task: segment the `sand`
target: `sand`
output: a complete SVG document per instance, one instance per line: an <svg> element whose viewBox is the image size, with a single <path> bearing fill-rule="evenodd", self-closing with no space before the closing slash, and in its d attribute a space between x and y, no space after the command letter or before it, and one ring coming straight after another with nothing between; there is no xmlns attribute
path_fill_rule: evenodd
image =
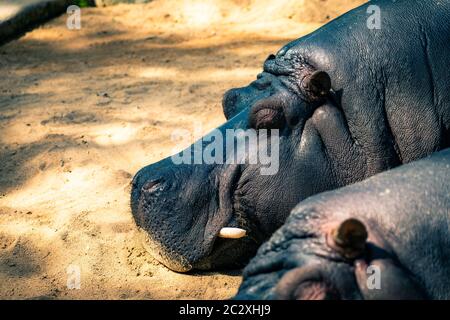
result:
<svg viewBox="0 0 450 320"><path fill-rule="evenodd" d="M167 269L152 258L141 246L129 209L129 182L138 169L173 153L179 145L170 138L174 129L199 129L202 134L224 122L221 106L221 97L228 88L244 85L255 79L265 58L287 42L315 29L332 18L362 2L321 0L303 1L155 1L151 3L82 9L82 30L67 30L65 16L56 19L21 38L0 48L0 298L15 299L220 299L232 297L241 282L240 271L178 274ZM66 283L78 276L73 271L80 270L80 289L71 289Z"/></svg>

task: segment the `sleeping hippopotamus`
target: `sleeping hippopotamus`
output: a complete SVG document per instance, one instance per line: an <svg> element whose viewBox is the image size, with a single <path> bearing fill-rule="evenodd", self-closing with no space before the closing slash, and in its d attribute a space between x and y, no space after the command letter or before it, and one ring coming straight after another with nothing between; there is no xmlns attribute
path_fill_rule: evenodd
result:
<svg viewBox="0 0 450 320"><path fill-rule="evenodd" d="M429 157L382 173L356 184L310 197L296 206L285 223L259 251L244 271L244 279L236 299L440 299L450 299L450 148Z"/></svg>
<svg viewBox="0 0 450 320"><path fill-rule="evenodd" d="M193 269L206 269L243 266L255 253L258 247L284 223L292 208L307 197L364 180L376 174L424 157L450 146L450 1L379 0L369 2L381 9L380 29L367 28L368 3L334 20L312 33L286 45L277 54L268 56L257 79L245 87L231 90L224 95L223 106L227 121L215 131L224 135L226 131L241 129L245 132L254 131L259 134L268 130L276 130L278 138L278 165L275 174L261 174L263 163L217 161L213 163L174 163L174 156L142 168L132 181L131 208L136 224L145 236L145 242L154 256L173 271L186 272ZM194 158L193 149L206 150L214 140L209 137L181 152L180 157ZM234 143L233 138L224 138L224 144ZM220 157L227 158L227 152L223 152Z"/></svg>

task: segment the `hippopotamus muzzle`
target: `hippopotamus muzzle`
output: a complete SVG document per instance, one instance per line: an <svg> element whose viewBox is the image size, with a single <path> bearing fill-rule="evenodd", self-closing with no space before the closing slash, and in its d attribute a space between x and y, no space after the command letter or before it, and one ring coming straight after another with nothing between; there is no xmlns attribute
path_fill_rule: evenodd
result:
<svg viewBox="0 0 450 320"><path fill-rule="evenodd" d="M233 214L232 195L240 169L237 165L228 169L226 174L219 181L217 171L222 169L211 166L193 165L176 166L169 164L165 166L163 160L150 168L145 168L138 172L133 181L132 198L141 200L133 203L132 209L137 224L142 232L149 251L153 253L157 259L173 270L183 273L192 269L209 269L219 266L233 266L230 262L239 260L239 256L244 254L240 248L256 250L258 241L254 239L251 232L244 237L236 239L227 239L221 238L220 231L225 228L248 229L244 218ZM152 215L155 211L159 215Z"/></svg>

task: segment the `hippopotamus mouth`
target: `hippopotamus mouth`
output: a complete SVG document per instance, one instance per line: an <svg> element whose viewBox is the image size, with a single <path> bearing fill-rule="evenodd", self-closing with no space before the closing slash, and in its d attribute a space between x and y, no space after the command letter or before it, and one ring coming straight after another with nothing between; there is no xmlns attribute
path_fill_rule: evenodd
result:
<svg viewBox="0 0 450 320"><path fill-rule="evenodd" d="M156 227L139 212L148 212L156 209L151 204L171 202L161 197L164 192L169 193L175 186L169 186L166 180L159 179L147 181L142 177L143 173L139 172L133 180L132 198L141 199L138 204L131 208L148 250L153 254L155 258L174 271L185 272L195 269L202 270L207 270L219 267L242 267L244 262L254 254L262 240L260 233L252 224L245 212L239 208L235 199L242 174L242 169L240 165L229 165L217 183L217 193L211 197L215 200L208 206L210 210L204 216L187 218L198 221L186 222L189 226L179 231L182 237L177 237L177 232L171 222L170 217L177 214L169 211L158 211L163 216L168 216L168 220L155 221ZM186 251L176 252L173 248L191 248L186 255ZM167 242L163 239L168 235L173 235L173 240ZM158 231L148 232L149 229ZM205 173L215 175L209 171Z"/></svg>

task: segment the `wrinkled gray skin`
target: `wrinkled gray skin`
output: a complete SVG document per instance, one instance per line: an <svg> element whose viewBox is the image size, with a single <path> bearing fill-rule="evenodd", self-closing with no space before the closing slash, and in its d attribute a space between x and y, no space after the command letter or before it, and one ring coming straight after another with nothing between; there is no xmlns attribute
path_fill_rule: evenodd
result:
<svg viewBox="0 0 450 320"><path fill-rule="evenodd" d="M231 90L225 94L223 102L224 112L228 121L218 129L223 132L228 128L278 128L280 132L280 166L277 175L266 176L260 175L260 165L176 165L168 158L143 168L134 177L131 198L132 213L137 224L147 237L146 242L154 256L171 269L182 272L191 270L242 266L253 256L261 243L266 240L283 224L291 209L299 202L312 195L360 181L380 172L423 157L449 146L450 110L449 70L450 66L450 1L437 1L370 1L381 8L382 30L370 30L365 26L368 17L366 5L349 12L312 33L288 44L265 61L264 70L250 86ZM222 239L217 237L219 230L226 226L237 226L248 230L248 236L238 240Z"/></svg>
<svg viewBox="0 0 450 320"><path fill-rule="evenodd" d="M429 157L377 175L359 183L311 197L295 207L284 225L259 250L257 255L244 270L244 279L236 298L241 299L450 299L450 148ZM363 253L356 258L348 259L329 244L330 229L349 218L356 218L366 226L369 236ZM379 266L381 278L380 289L370 289L372 271L366 272L368 266Z"/></svg>

